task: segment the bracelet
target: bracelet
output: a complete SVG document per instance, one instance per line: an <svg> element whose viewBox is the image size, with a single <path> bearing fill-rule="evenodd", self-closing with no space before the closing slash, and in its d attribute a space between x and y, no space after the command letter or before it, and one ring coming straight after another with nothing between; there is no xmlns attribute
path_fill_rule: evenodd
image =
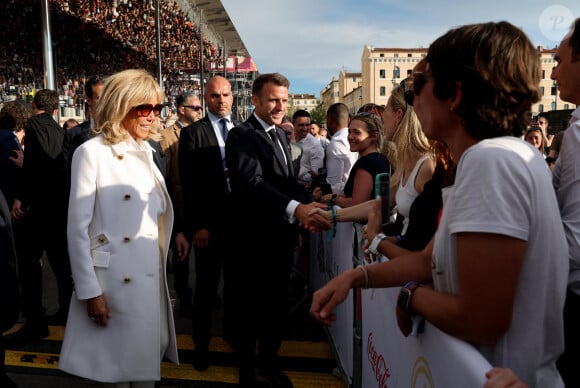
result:
<svg viewBox="0 0 580 388"><path fill-rule="evenodd" d="M365 284L363 287L364 289L368 289L369 287L369 275L367 270L364 265L358 265L357 268L361 269L364 275L365 279Z"/></svg>
<svg viewBox="0 0 580 388"><path fill-rule="evenodd" d="M332 227L330 231L327 235L327 241L329 241L336 236L337 228L337 218L336 211L333 205L331 205L329 210L331 211L331 215Z"/></svg>

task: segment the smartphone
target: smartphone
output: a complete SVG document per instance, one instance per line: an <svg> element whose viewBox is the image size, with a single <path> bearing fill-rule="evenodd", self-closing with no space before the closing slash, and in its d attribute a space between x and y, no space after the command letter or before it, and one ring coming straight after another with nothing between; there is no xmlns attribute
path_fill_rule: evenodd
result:
<svg viewBox="0 0 580 388"><path fill-rule="evenodd" d="M389 222L390 214L390 173L380 173L375 176L375 198L379 199L380 197L382 204L382 224L384 225Z"/></svg>

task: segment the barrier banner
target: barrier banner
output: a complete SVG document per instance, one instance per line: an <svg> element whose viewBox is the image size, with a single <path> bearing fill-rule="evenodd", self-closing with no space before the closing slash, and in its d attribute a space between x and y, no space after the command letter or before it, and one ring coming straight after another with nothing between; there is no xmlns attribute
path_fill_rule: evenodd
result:
<svg viewBox="0 0 580 388"><path fill-rule="evenodd" d="M330 232L311 233L310 278L310 286L314 291L320 288L330 280L342 272L353 267L353 246L354 232L353 223L337 223L336 234L333 239L328 237ZM353 326L354 322L353 299L352 292L344 302L335 309L339 318L329 329L330 339L335 349L339 365L342 371L347 377L349 385L352 381L353 369Z"/></svg>
<svg viewBox="0 0 580 388"><path fill-rule="evenodd" d="M462 387L483 387L486 380L484 375L492 367L474 347L467 343L444 333L429 323L425 321L424 332L415 336L404 337L398 328L396 316L396 304L400 287L395 288L362 290L362 344L363 348L362 363L362 382L361 387L372 388L402 387L407 388Z"/></svg>

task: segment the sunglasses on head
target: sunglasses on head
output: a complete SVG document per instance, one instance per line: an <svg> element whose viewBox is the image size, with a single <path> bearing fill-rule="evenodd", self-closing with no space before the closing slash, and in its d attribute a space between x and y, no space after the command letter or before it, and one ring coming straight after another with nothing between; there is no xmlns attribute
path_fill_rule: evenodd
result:
<svg viewBox="0 0 580 388"><path fill-rule="evenodd" d="M138 116L142 117L146 117L150 115L152 111L154 115L155 116L159 116L164 106L163 104L158 104L154 105L150 104L142 104L132 108L132 110L136 112Z"/></svg>
<svg viewBox="0 0 580 388"><path fill-rule="evenodd" d="M198 110L199 112L202 108L202 106L198 105L181 105L185 108L189 108L192 109L197 112Z"/></svg>

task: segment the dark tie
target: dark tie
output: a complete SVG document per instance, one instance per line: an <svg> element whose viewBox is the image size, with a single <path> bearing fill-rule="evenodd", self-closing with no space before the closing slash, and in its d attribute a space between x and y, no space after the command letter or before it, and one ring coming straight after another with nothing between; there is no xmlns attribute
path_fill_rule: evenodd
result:
<svg viewBox="0 0 580 388"><path fill-rule="evenodd" d="M225 118L221 118L219 121L222 138L224 140L224 144L227 138L228 134L227 121L229 121Z"/></svg>
<svg viewBox="0 0 580 388"><path fill-rule="evenodd" d="M281 145L277 136L275 128L272 128L267 132L270 137L272 140L274 148L274 151L277 157L282 164L284 169L285 174L288 175L288 167L286 161L286 159L283 153Z"/></svg>

